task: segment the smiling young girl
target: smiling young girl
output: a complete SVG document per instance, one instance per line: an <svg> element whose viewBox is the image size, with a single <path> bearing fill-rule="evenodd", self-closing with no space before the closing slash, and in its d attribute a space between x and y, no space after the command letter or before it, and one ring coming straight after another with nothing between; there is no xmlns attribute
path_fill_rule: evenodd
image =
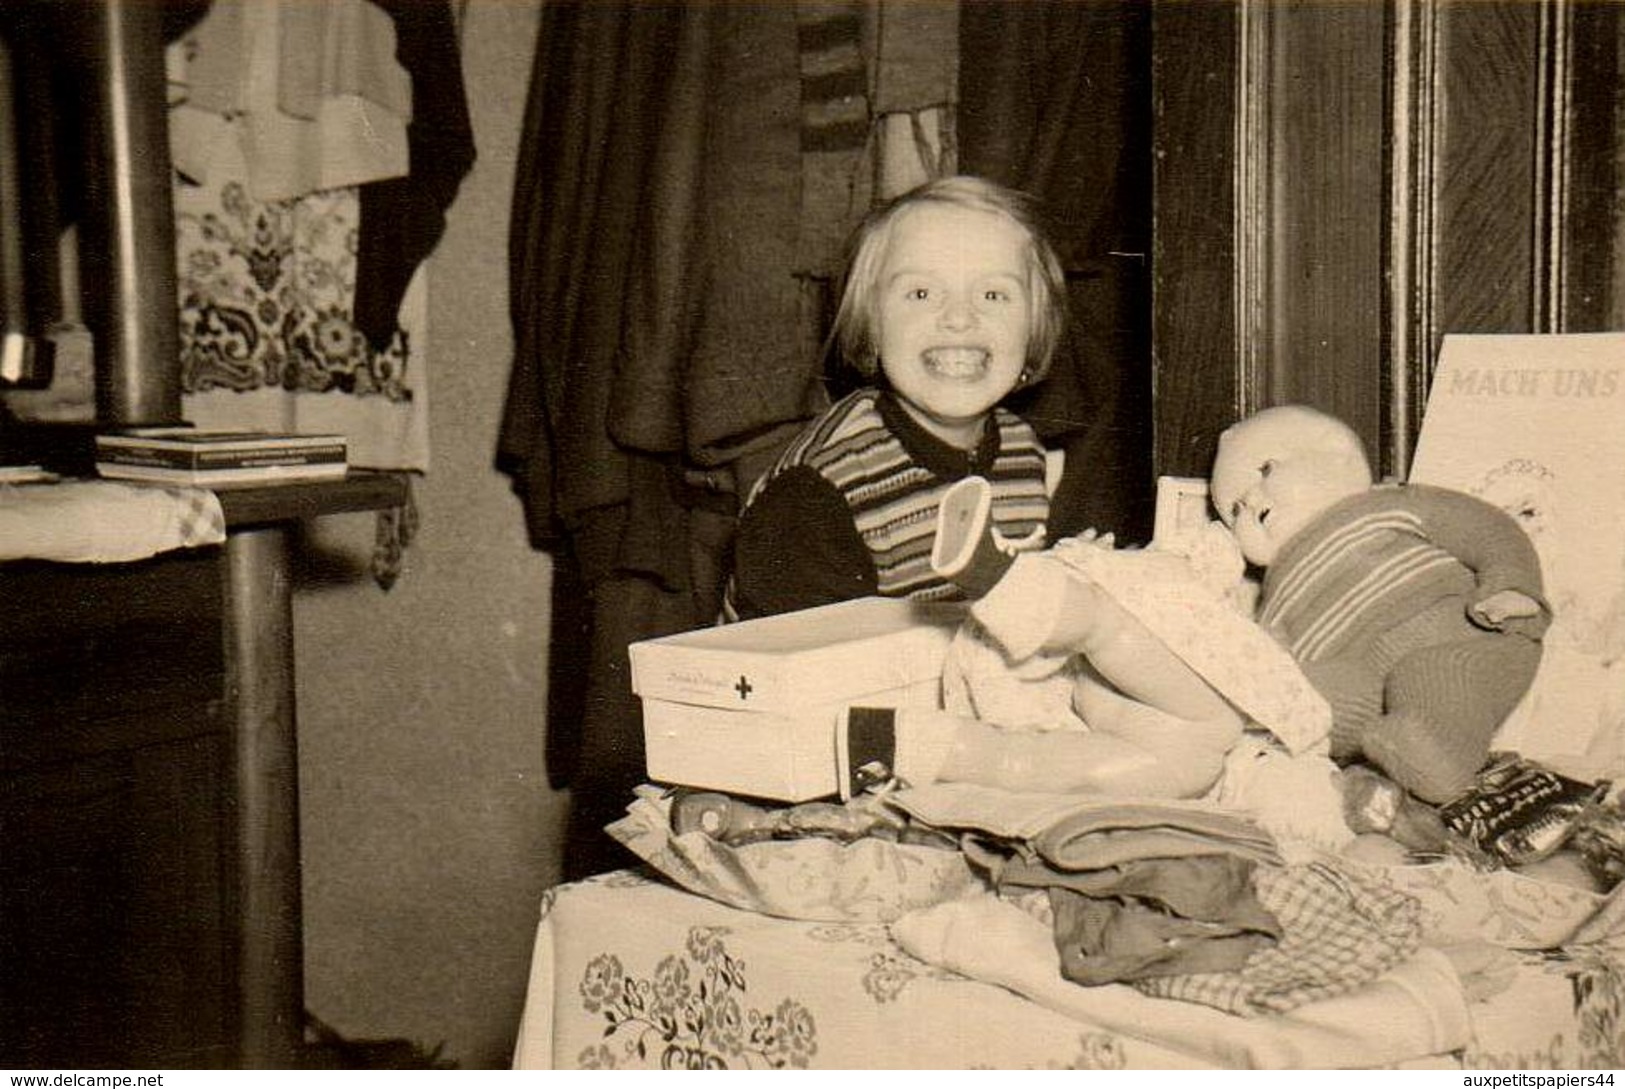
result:
<svg viewBox="0 0 1625 1089"><path fill-rule="evenodd" d="M1043 547L1048 513L1044 451L1033 429L999 403L1010 393L1043 378L1059 337L1065 306L1063 271L1025 196L976 177L954 177L930 182L899 197L870 216L858 230L834 329L844 359L871 383L842 399L809 425L751 490L741 513L725 610L731 620L768 615L869 595L931 599L958 597L958 588L933 572L930 560L940 497L956 481L975 474L993 483L991 521L1003 538L1024 547Z"/></svg>

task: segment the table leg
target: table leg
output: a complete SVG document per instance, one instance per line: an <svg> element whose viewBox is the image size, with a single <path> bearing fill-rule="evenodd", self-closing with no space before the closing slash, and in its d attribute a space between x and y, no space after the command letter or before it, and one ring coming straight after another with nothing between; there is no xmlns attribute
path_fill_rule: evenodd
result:
<svg viewBox="0 0 1625 1089"><path fill-rule="evenodd" d="M303 1034L303 982L295 679L293 649L289 523L231 531L224 548L226 589L225 626L227 712L233 741L235 821L238 994L238 1030L241 1066L252 1070L298 1066Z"/></svg>

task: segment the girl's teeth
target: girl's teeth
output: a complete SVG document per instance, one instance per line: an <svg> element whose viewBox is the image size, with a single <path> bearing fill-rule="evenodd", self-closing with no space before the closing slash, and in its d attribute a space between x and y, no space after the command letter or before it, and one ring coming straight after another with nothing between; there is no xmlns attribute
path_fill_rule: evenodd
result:
<svg viewBox="0 0 1625 1089"><path fill-rule="evenodd" d="M925 354L925 360L933 369L949 375L962 376L979 372L985 365L987 358L987 352L981 349L967 348L941 348L929 350Z"/></svg>

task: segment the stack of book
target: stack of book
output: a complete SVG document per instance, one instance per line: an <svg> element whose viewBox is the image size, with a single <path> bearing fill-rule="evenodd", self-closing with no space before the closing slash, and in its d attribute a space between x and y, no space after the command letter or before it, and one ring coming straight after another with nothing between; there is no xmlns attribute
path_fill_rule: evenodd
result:
<svg viewBox="0 0 1625 1089"><path fill-rule="evenodd" d="M184 427L130 429L96 435L96 468L101 477L211 487L328 480L343 477L347 471L347 439L342 435L210 430Z"/></svg>

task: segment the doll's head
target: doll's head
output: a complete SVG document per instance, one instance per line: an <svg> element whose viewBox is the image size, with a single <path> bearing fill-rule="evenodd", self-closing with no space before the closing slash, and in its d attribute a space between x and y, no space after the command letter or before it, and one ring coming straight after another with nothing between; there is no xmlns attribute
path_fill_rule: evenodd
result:
<svg viewBox="0 0 1625 1089"><path fill-rule="evenodd" d="M949 442L966 433L974 438L986 413L1015 388L1038 381L1047 371L1063 322L1065 293L1062 270L1053 249L1042 236L1027 197L976 177L953 177L928 183L900 196L870 216L859 229L834 327L844 356L868 379L880 372L917 421Z"/></svg>
<svg viewBox="0 0 1625 1089"><path fill-rule="evenodd" d="M1332 505L1372 486L1372 474L1359 436L1341 420L1304 406L1291 405L1265 409L1233 425L1221 434L1209 489L1219 517L1234 532L1245 557L1256 566L1267 567L1288 540Z"/></svg>

